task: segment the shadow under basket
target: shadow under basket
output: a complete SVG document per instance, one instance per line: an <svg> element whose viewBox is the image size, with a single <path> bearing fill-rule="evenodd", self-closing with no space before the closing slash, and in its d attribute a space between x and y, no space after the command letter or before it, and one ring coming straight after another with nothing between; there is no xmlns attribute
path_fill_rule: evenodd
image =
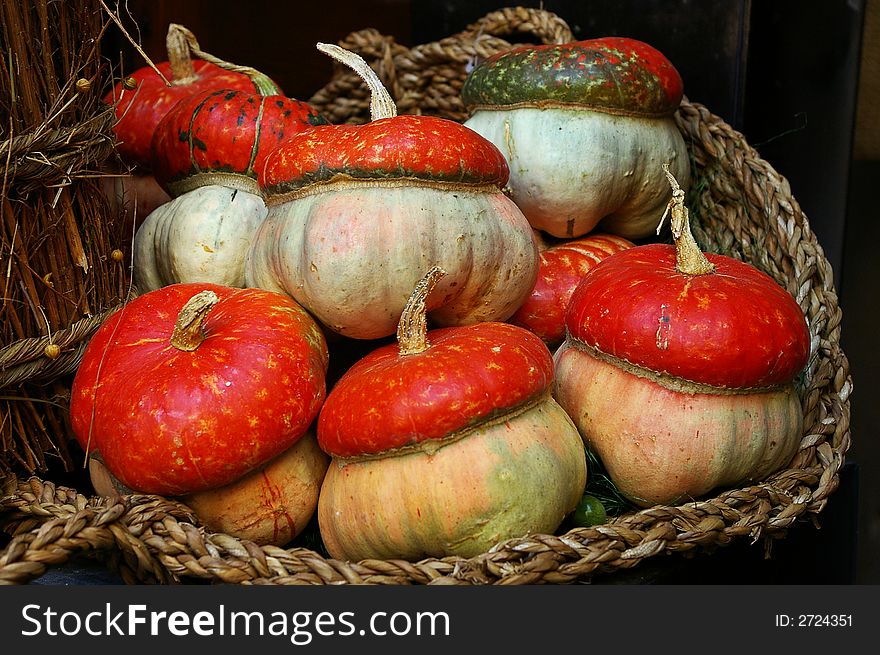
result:
<svg viewBox="0 0 880 655"><path fill-rule="evenodd" d="M850 395L852 383L847 360L840 346L841 318L831 267L784 179L749 146L744 137L704 107L685 98L675 118L689 148L696 180L687 199L694 234L702 249L745 260L771 276L795 297L807 317L812 342L810 360L798 388L805 424L799 450L787 467L761 482L676 506L656 506L611 517L604 524L554 535L536 534L508 540L475 557L430 558L415 562L396 560L338 561L309 548L261 546L228 535L208 532L185 505L162 497L139 494L113 498L83 495L35 477L23 481L7 477L0 501L0 525L13 535L0 556L0 583L27 583L78 554L95 558L130 583L178 583L190 581L259 584L521 584L589 582L596 575L631 569L652 558L707 552L740 540L752 544L785 536L794 525L815 520L839 485L839 473L850 445ZM370 29L353 34L338 44L362 55L375 68L404 113L426 113L462 121L464 115L457 97L470 58L514 47L499 37L525 32L546 43L573 41L565 23L551 12L514 7L491 13L458 35L409 50ZM334 122L362 122L368 119L368 98L356 93L359 84L339 68L330 83L310 100Z"/></svg>

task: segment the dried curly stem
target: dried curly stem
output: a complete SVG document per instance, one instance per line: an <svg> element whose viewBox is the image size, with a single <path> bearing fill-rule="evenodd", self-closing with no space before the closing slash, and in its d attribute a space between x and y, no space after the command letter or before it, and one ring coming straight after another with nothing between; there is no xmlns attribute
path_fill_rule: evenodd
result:
<svg viewBox="0 0 880 655"><path fill-rule="evenodd" d="M397 335L400 355L418 354L428 349L429 345L427 336L426 299L440 278L446 275L446 271L436 266L429 270L416 286L405 306L398 324Z"/></svg>
<svg viewBox="0 0 880 655"><path fill-rule="evenodd" d="M667 215L671 215L670 224L676 250L676 270L687 275L701 275L715 273L715 267L705 256L694 239L689 224L689 212L684 203L685 194L675 178L669 170L668 164L663 163L663 169L673 191L672 197L668 203L657 229L658 234Z"/></svg>
<svg viewBox="0 0 880 655"><path fill-rule="evenodd" d="M252 81L258 93L264 96L281 94L280 89L270 78L263 73L251 67L234 64L218 58L202 50L194 34L187 28L179 24L170 23L166 39L166 45L174 79L172 83L178 85L189 84L197 77L192 61L192 55L229 71L240 73L249 77Z"/></svg>
<svg viewBox="0 0 880 655"><path fill-rule="evenodd" d="M191 56L191 44L198 49L198 44L193 34L186 28L172 22L168 28L166 39L166 49L172 74L172 85L183 85L191 83L197 78Z"/></svg>
<svg viewBox="0 0 880 655"><path fill-rule="evenodd" d="M370 111L371 121L386 118L394 118L397 114L397 106L387 90L383 85L374 70L368 65L364 59L355 53L344 49L336 45L318 42L316 47L320 51L351 68L369 87L371 94Z"/></svg>
<svg viewBox="0 0 880 655"><path fill-rule="evenodd" d="M219 300L218 296L212 291L206 290L196 294L187 301L179 313L170 341L172 345L179 350L186 351L195 351L203 341L205 337L202 329L202 325L209 311Z"/></svg>

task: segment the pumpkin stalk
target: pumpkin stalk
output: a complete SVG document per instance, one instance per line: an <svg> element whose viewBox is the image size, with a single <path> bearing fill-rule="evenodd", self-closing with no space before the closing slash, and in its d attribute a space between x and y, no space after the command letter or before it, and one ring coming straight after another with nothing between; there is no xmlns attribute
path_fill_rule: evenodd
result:
<svg viewBox="0 0 880 655"><path fill-rule="evenodd" d="M400 355L416 354L426 351L429 347L427 336L426 299L440 278L446 275L446 271L436 266L429 270L416 286L405 306L398 324L397 335Z"/></svg>
<svg viewBox="0 0 880 655"><path fill-rule="evenodd" d="M216 57L202 50L194 34L184 26L171 23L166 40L166 45L174 79L172 83L179 85L191 83L197 76L192 62L192 55L226 70L247 75L252 81L257 92L263 96L280 95L281 91L275 83L267 76L254 68L230 63Z"/></svg>
<svg viewBox="0 0 880 655"><path fill-rule="evenodd" d="M219 302L219 297L212 291L206 290L196 294L186 302L178 315L170 341L171 345L182 351L195 351L205 338L202 328L203 323L210 309Z"/></svg>
<svg viewBox="0 0 880 655"><path fill-rule="evenodd" d="M318 50L351 68L369 87L371 94L370 113L372 121L385 118L392 118L397 116L397 107L391 96L373 69L368 65L364 59L355 53L344 49L336 45L318 42L316 46Z"/></svg>
<svg viewBox="0 0 880 655"><path fill-rule="evenodd" d="M197 78L191 56L191 47L199 48L194 34L182 25L170 23L166 37L166 47L168 58L171 68L173 85L185 85L193 82Z"/></svg>
<svg viewBox="0 0 880 655"><path fill-rule="evenodd" d="M684 203L685 194L669 169L668 164L664 163L663 169L673 191L672 196L660 221L657 230L659 232L667 215L670 215L670 225L676 249L676 271L686 275L701 275L715 273L715 267L705 256L694 239L690 227L688 210Z"/></svg>

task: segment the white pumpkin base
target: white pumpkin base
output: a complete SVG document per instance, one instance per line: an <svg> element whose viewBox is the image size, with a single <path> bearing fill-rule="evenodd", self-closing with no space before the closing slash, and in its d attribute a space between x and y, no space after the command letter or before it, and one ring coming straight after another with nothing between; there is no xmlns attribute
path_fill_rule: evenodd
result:
<svg viewBox="0 0 880 655"><path fill-rule="evenodd" d="M518 107L493 110L479 109L463 124L486 138L499 148L507 160L510 170L509 188L511 197L523 212L533 227L560 238L579 237L596 229L630 239L646 238L654 234L669 198L669 187L661 166L666 162L683 188L689 188L690 166L685 142L672 117L650 118L614 114L584 109L549 107Z"/></svg>
<svg viewBox="0 0 880 655"><path fill-rule="evenodd" d="M783 467L796 453L801 437L803 417L801 404L793 386L748 393L725 393L685 392L683 382L673 389L599 359L566 341L555 354L556 376L554 396L572 418L586 443L601 460L618 490L635 504L644 507L673 504L699 498L716 488L758 481Z"/></svg>
<svg viewBox="0 0 880 655"><path fill-rule="evenodd" d="M242 288L244 284L244 259L256 231L267 215L268 211L261 196L241 190L218 185L208 185L189 191L158 207L147 216L135 235L133 259L133 276L139 291L143 293L176 283L206 282Z"/></svg>

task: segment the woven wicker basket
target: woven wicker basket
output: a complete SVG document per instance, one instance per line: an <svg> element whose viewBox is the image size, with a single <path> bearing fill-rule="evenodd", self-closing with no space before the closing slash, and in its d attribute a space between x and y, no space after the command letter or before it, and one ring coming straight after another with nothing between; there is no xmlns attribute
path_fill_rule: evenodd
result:
<svg viewBox="0 0 880 655"><path fill-rule="evenodd" d="M173 583L191 580L253 584L517 584L586 582L596 575L621 571L666 554L699 553L740 540L755 542L781 537L794 525L817 517L838 485L838 474L850 445L849 396L852 386L847 360L840 347L840 312L831 269L786 181L747 144L743 136L701 105L684 100L676 121L689 147L699 182L688 197L696 239L704 249L744 259L772 276L795 296L807 316L812 340L812 354L799 392L805 420L800 449L788 467L756 485L720 491L716 496L673 507L657 506L610 518L605 524L555 535L537 534L509 540L474 558L345 562L329 559L309 548L260 546L228 535L207 532L187 507L169 499L148 495L132 495L114 499L83 495L35 477L23 481L7 476L0 500L0 525L14 535L0 555L0 582L25 583L79 553L95 557L130 583ZM491 13L463 32L441 41L407 49L371 29L355 33L339 43L370 61L398 102L401 113L430 113L461 121L465 115L458 96L469 61L513 46L501 37L523 33L550 44L572 40L571 33L562 19L546 11L511 8ZM367 98L358 80L339 68L330 82L310 100L335 122L367 121Z"/></svg>

